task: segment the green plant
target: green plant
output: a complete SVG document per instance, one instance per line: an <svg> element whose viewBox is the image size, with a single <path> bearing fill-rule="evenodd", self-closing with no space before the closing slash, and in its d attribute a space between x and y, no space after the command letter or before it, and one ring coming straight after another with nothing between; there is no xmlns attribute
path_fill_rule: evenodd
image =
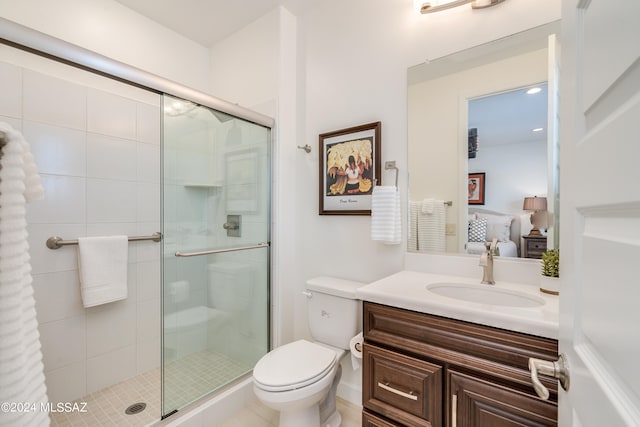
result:
<svg viewBox="0 0 640 427"><path fill-rule="evenodd" d="M542 275L550 277L559 277L559 250L555 249L550 249L542 254Z"/></svg>

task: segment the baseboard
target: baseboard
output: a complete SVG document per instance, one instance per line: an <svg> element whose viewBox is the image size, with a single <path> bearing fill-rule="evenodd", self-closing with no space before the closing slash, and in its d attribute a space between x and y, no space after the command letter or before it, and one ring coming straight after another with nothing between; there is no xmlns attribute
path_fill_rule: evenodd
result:
<svg viewBox="0 0 640 427"><path fill-rule="evenodd" d="M346 383L343 381L339 383L337 391L337 396L348 402L353 404L357 406L362 406L362 390L360 384L354 384Z"/></svg>

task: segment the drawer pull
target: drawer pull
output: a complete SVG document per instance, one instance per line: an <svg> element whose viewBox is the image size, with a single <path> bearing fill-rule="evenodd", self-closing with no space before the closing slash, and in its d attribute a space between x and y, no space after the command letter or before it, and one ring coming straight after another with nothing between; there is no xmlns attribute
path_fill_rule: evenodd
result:
<svg viewBox="0 0 640 427"><path fill-rule="evenodd" d="M398 390L392 387L390 387L388 382L386 383L378 382L378 387L398 395L412 400L417 401L418 397L418 396L414 394L411 391L408 393Z"/></svg>
<svg viewBox="0 0 640 427"><path fill-rule="evenodd" d="M451 426L453 427L457 427L457 394L453 394L452 397L451 421Z"/></svg>

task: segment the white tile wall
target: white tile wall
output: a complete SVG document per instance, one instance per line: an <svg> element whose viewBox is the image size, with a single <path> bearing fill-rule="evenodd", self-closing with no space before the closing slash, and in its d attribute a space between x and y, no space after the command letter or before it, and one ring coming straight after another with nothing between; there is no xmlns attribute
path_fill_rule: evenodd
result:
<svg viewBox="0 0 640 427"><path fill-rule="evenodd" d="M137 203L137 186L125 181L108 180L87 178L87 218L88 222L135 222L137 215L136 211Z"/></svg>
<svg viewBox="0 0 640 427"><path fill-rule="evenodd" d="M77 317L84 316L85 312L82 304L78 274L73 269L64 271L33 275L33 283L34 291L37 296L36 304L37 318L40 324L46 323L72 317Z"/></svg>
<svg viewBox="0 0 640 427"><path fill-rule="evenodd" d="M87 362L84 360L80 362L70 364L58 369L50 370L45 373L46 377L47 392L48 398L50 402L70 402L79 397L87 395Z"/></svg>
<svg viewBox="0 0 640 427"><path fill-rule="evenodd" d="M106 79L91 87L47 75L48 67L45 60L37 70L24 68L4 62L0 59L0 119L21 130L31 145L45 187L45 199L28 205L27 215L32 269L48 396L51 401L70 401L135 375L159 367L160 360L160 243L140 242L129 244L128 295L126 300L86 309L82 305L78 272L77 252L73 246L52 251L44 246L48 237L58 235L66 239L113 234L146 235L160 230L160 146L161 124L160 95L153 98L122 88L123 84ZM37 60L29 62L29 67L39 67ZM79 81L92 82L97 78L93 76Z"/></svg>
<svg viewBox="0 0 640 427"><path fill-rule="evenodd" d="M12 117L21 117L22 105L22 98L21 94L22 82L22 74L20 68L10 65L11 64L0 63L0 92L2 95L0 98L0 115Z"/></svg>
<svg viewBox="0 0 640 427"><path fill-rule="evenodd" d="M97 134L89 133L87 144L87 176L93 178L99 178L122 181L135 181L137 174L137 165L136 142L134 141Z"/></svg>
<svg viewBox="0 0 640 427"><path fill-rule="evenodd" d="M130 346L135 343L136 331L133 326L136 325L136 313L137 309L134 296L129 295L127 299L93 307L87 308L86 321L86 331L87 337L86 342L88 358L94 357L117 350L123 347Z"/></svg>
<svg viewBox="0 0 640 427"><path fill-rule="evenodd" d="M34 224L69 223L80 224L86 222L86 202L85 193L86 181L84 177L41 174L41 180L44 191L44 199L33 202L28 206L27 215L27 222ZM38 152L34 157L39 156L43 155Z"/></svg>
<svg viewBox="0 0 640 427"><path fill-rule="evenodd" d="M86 357L85 315L83 314L79 316L66 318L61 320L40 324L39 328L45 372L65 366L75 362L82 362Z"/></svg>
<svg viewBox="0 0 640 427"><path fill-rule="evenodd" d="M23 70L23 119L43 123L81 130L86 130L87 114L87 88L36 72L28 70Z"/></svg>
<svg viewBox="0 0 640 427"><path fill-rule="evenodd" d="M90 132L114 136L127 139L135 140L137 132L137 106L136 102L119 96L95 89L88 89L88 117L87 130Z"/></svg>
<svg viewBox="0 0 640 427"><path fill-rule="evenodd" d="M136 375L135 352L135 346L131 345L87 360L87 393L92 393Z"/></svg>
<svg viewBox="0 0 640 427"><path fill-rule="evenodd" d="M86 176L86 132L79 130L66 128L34 122L25 121L23 128L23 136L29 141L34 152L40 173L81 177Z"/></svg>

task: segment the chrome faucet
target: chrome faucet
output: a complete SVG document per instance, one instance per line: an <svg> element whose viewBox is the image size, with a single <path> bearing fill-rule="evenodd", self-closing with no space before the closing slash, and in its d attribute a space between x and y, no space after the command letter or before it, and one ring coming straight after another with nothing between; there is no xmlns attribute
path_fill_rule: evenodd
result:
<svg viewBox="0 0 640 427"><path fill-rule="evenodd" d="M495 237L492 242L485 242L485 246L486 250L481 255L479 265L483 267L483 273L482 284L487 284L494 285L495 281L493 277L493 257L499 255L499 251L497 247L497 240Z"/></svg>

